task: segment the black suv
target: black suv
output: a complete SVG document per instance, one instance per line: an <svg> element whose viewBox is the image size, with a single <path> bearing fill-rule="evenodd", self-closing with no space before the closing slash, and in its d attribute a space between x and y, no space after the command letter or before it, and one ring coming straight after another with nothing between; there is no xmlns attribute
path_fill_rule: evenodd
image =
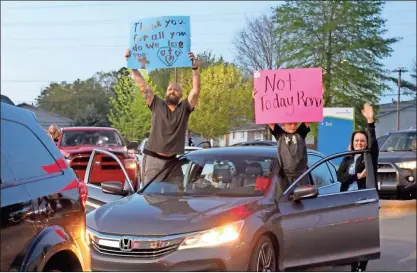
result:
<svg viewBox="0 0 417 273"><path fill-rule="evenodd" d="M33 113L15 106L5 101L2 96L1 109L1 178L0 182L1 190L1 221L0 225L1 239L1 262L0 271L90 271L91 260L85 236L86 226L85 206L87 198L87 190L85 184L79 181L53 142L37 122Z"/></svg>
<svg viewBox="0 0 417 273"><path fill-rule="evenodd" d="M417 192L416 177L416 143L416 129L409 129L389 133L386 138L380 146L380 150L378 162L378 185L381 196L388 197L393 197L399 199L405 199L416 198Z"/></svg>

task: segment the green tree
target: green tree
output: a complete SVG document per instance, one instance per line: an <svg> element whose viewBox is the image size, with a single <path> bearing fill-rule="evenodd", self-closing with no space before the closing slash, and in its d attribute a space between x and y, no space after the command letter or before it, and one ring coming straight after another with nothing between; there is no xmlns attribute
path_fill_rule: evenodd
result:
<svg viewBox="0 0 417 273"><path fill-rule="evenodd" d="M201 90L199 98L199 102L190 118L189 125L189 129L194 132L202 135L206 140L220 136L229 132L232 127L243 124L253 117L251 90L251 83L243 77L242 73L236 66L229 64L219 64L209 66L201 71ZM183 88L185 100L192 89L191 74L190 68L187 74L183 73L178 77L178 81Z"/></svg>
<svg viewBox="0 0 417 273"><path fill-rule="evenodd" d="M288 1L275 9L275 19L277 24L276 35L285 37L282 49L285 53L284 65L289 68L298 67L322 67L325 91L325 107L339 107L354 106L356 115L356 124L361 125L365 123L359 112L364 102L368 102L377 105L379 95L390 88L385 81L388 76L381 61L392 54L392 45L397 42L400 38L383 38L386 32L385 21L381 16L385 1L345 1L337 0L333 1Z"/></svg>
<svg viewBox="0 0 417 273"><path fill-rule="evenodd" d="M110 126L106 116L109 110L109 98L112 94L112 73L107 73L99 72L92 77L86 80L82 80L78 79L72 83L63 82L59 83L52 83L47 87L43 89L37 99L37 107L75 120L76 124L82 126Z"/></svg>
<svg viewBox="0 0 417 273"><path fill-rule="evenodd" d="M138 141L147 135L149 132L151 124L151 112L139 90L130 76L130 72L126 68L122 68L118 74L114 89L115 96L110 97L110 103L112 107L109 112L108 118L111 123L111 126L119 130L125 138L126 140L133 141L133 140ZM155 91L156 87L149 79L149 76L144 76L145 79Z"/></svg>

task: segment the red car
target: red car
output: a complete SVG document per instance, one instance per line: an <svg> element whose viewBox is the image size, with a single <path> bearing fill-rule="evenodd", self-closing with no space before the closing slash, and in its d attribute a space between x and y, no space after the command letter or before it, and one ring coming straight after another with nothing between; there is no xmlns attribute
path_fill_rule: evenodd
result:
<svg viewBox="0 0 417 273"><path fill-rule="evenodd" d="M114 153L124 165L134 188L137 189L140 179L140 168L135 156L136 155L128 153L126 142L121 135L116 129L107 127L69 127L67 128L62 128L57 144L58 147L70 166L81 180L84 180L85 172L92 150L97 148ZM125 177L122 170L115 160L105 155L101 154L95 158L93 170L91 173L90 182L100 184L105 181L119 181L124 185L125 181Z"/></svg>

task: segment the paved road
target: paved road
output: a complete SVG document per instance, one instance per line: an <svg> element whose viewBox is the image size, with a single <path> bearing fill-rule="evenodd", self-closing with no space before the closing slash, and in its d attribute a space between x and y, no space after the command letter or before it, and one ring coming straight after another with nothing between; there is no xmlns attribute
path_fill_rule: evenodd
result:
<svg viewBox="0 0 417 273"><path fill-rule="evenodd" d="M416 272L417 267L416 250L416 201L381 200L380 219L381 256L381 259L368 262L367 271L373 272L377 271L381 271L385 272L390 271ZM315 269L312 271L350 271L350 266L345 267L325 268Z"/></svg>
<svg viewBox="0 0 417 273"><path fill-rule="evenodd" d="M369 262L367 271L406 271L417 272L416 246L416 200L409 201L381 200L380 223L381 253L381 259Z"/></svg>

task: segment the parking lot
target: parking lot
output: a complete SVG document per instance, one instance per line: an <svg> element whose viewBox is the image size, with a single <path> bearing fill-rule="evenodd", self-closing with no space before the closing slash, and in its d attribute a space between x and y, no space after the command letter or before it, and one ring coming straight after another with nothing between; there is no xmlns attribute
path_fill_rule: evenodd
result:
<svg viewBox="0 0 417 273"><path fill-rule="evenodd" d="M416 200L407 201L389 200L381 200L380 221L381 255L381 259L369 262L367 270L371 272L379 271L386 272L395 271L416 272L417 268L416 251ZM316 269L322 271L350 271L350 266L328 269L330 268L322 268Z"/></svg>

